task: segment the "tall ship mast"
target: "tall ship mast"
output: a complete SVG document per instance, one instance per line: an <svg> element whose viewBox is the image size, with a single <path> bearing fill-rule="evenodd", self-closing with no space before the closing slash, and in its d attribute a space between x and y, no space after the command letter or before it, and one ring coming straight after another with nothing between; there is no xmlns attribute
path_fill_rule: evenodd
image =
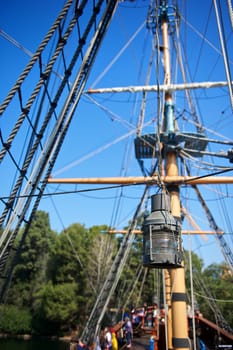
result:
<svg viewBox="0 0 233 350"><path fill-rule="evenodd" d="M88 222L88 226L108 224L108 233L123 234L121 244L106 275L81 334L82 340L89 342L96 339L125 267L135 240L136 231L140 231L142 242L142 270L162 271L166 324L166 349L190 349L187 318L187 298L185 282L185 250L192 240L204 249L214 242L218 245L218 259L224 260L229 273L233 274L232 229L231 225L233 142L231 128L233 104L232 81L232 10L230 1L222 3L216 1L194 2L152 0L144 1L96 1L92 2L68 0L59 13L44 38L33 53L2 30L2 38L22 51L27 58L27 64L9 91L2 96L0 108L1 120L1 177L3 181L1 200L0 270L2 275L0 301L5 299L20 249L25 241L37 209L47 210L54 217L54 207L45 199L59 197L56 211L62 210L68 222ZM95 204L96 198L81 197L81 193L99 192L98 199L105 205ZM75 193L77 205L70 205L69 191ZM17 250L14 245L23 230ZM217 317L224 324L221 313L216 311ZM192 217L201 218L198 225ZM70 190L61 191L64 186Z"/></svg>

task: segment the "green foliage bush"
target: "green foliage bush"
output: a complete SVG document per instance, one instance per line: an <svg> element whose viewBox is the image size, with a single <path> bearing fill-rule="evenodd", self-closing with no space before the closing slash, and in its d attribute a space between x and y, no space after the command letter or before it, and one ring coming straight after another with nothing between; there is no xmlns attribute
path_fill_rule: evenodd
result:
<svg viewBox="0 0 233 350"><path fill-rule="evenodd" d="M24 308L24 309L11 305L0 305L0 331L3 333L7 333L12 335L15 334L26 334L31 333L31 329L32 319L29 309Z"/></svg>

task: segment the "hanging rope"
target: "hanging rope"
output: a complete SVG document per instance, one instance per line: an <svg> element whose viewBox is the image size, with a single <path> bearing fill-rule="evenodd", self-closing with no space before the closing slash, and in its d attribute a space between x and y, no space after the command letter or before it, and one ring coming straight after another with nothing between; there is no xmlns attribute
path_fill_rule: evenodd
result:
<svg viewBox="0 0 233 350"><path fill-rule="evenodd" d="M232 28L233 30L233 11L232 7L231 0L227 0L229 15L230 19Z"/></svg>
<svg viewBox="0 0 233 350"><path fill-rule="evenodd" d="M190 277L191 295L191 304L192 320L193 338L194 345L194 349L196 349L196 327L194 315L195 304L194 295L193 278L193 272L192 257L192 253L191 238L189 234L188 237L188 245L189 243L188 251L189 265Z"/></svg>
<svg viewBox="0 0 233 350"><path fill-rule="evenodd" d="M142 293L144 286L145 282L148 272L148 268L144 268L144 273L142 281L140 287L137 299L136 300L136 305L139 305L139 301L141 300Z"/></svg>
<svg viewBox="0 0 233 350"><path fill-rule="evenodd" d="M215 9L216 16L220 41L222 49L223 59L224 59L226 75L228 83L229 95L232 108L233 111L233 96L232 79L229 65L229 61L227 51L225 40L225 36L224 31L222 16L220 17L217 5L216 0L213 0L214 5ZM221 10L221 6L220 4L220 8ZM221 28L221 24L222 22L222 26Z"/></svg>

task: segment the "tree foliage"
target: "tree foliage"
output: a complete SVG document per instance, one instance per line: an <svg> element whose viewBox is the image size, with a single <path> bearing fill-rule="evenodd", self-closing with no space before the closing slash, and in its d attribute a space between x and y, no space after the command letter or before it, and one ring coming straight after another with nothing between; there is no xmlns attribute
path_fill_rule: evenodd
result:
<svg viewBox="0 0 233 350"><path fill-rule="evenodd" d="M63 332L69 332L72 327L84 326L116 255L122 240L122 236L108 235L106 225L92 227L88 229L83 225L75 222L60 233L55 232L51 229L48 214L42 211L38 211L35 216L22 246L15 266L11 283L7 291L5 305L1 305L0 314L0 331L11 333L56 334ZM231 308L228 303L224 302L233 299L232 285L233 279L225 264L214 264L204 269L203 261L194 253L188 255L186 251L185 258L185 266L188 303L192 302L191 295L194 295L195 306L200 308L205 317L215 322L217 317L216 313L217 309L222 313L229 324L233 327L233 319ZM142 236L136 235L124 269L116 289L110 301L109 309L127 310L132 306L141 306L145 302L149 305L156 301L162 307L164 302L163 297L163 270L142 268ZM15 245L19 245L20 236Z"/></svg>
<svg viewBox="0 0 233 350"><path fill-rule="evenodd" d="M25 308L18 308L17 306L11 305L0 305L0 332L2 332L12 334L24 334L31 333L31 329L32 329L31 325L32 321L32 316L29 309Z"/></svg>
<svg viewBox="0 0 233 350"><path fill-rule="evenodd" d="M34 329L39 333L43 332L44 333L55 333L63 328L68 328L72 318L76 315L78 309L78 305L76 296L76 292L77 288L75 283L66 283L53 285L51 281L48 284L42 285L40 290L34 295L35 300L34 301Z"/></svg>
<svg viewBox="0 0 233 350"><path fill-rule="evenodd" d="M233 280L232 270L229 269L226 264L212 264L207 267L203 273L203 282L205 285L205 290L207 297L201 295L202 299L200 302L206 317L215 322L219 322L220 319L224 321L233 328L232 300L233 294L232 290Z"/></svg>
<svg viewBox="0 0 233 350"><path fill-rule="evenodd" d="M222 324L226 324L233 328L233 318L230 305L232 305L232 300L233 294L232 289L233 277L232 272L226 264L212 264L204 269L204 265L203 260L198 257L195 253L192 253L192 260L191 258L192 265L190 266L186 251L186 284L189 302L191 305L191 295L194 294L194 309L200 310L203 316L214 323ZM189 272L192 271L192 274Z"/></svg>

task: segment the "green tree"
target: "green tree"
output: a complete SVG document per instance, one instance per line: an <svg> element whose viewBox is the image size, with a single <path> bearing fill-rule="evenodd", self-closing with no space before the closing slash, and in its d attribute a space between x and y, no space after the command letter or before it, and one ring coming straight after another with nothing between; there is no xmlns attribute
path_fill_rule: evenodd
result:
<svg viewBox="0 0 233 350"><path fill-rule="evenodd" d="M50 282L41 286L40 290L35 294L35 307L36 311L33 323L34 330L40 333L43 331L43 334L57 334L61 330L65 330L69 329L73 321L76 317L78 308L76 295L77 293L77 288L76 284L72 283L54 285Z"/></svg>
<svg viewBox="0 0 233 350"><path fill-rule="evenodd" d="M76 323L83 324L86 320L86 315L89 314L90 308L90 303L92 306L91 298L96 295L91 284L88 272L88 258L92 244L93 236L85 226L77 223L70 226L60 234L57 243L55 252L53 256L53 277L52 281L54 285L68 284L72 284L76 285L75 301L77 305L76 316Z"/></svg>
<svg viewBox="0 0 233 350"><path fill-rule="evenodd" d="M192 295L193 291L192 288L194 288L194 293L195 291L196 290L200 290L200 284L202 280L202 278L204 263L202 259L196 254L193 252L191 252L191 256L188 251L184 251L185 273L185 281L187 293L188 302L191 306L192 299ZM195 295L195 301L199 306L201 302L200 297L196 296Z"/></svg>
<svg viewBox="0 0 233 350"><path fill-rule="evenodd" d="M72 282L80 283L85 277L85 263L90 243L88 232L84 225L78 224L77 223L71 225L60 234L56 243L56 248L53 255L53 281L55 284L62 283L74 283Z"/></svg>
<svg viewBox="0 0 233 350"><path fill-rule="evenodd" d="M36 213L22 247L20 251L19 257L13 272L13 278L10 289L8 293L8 302L21 307L30 305L33 308L33 295L40 289L42 284L47 282L50 278L50 270L51 254L54 249L57 236L51 229L48 214L42 211L35 212Z"/></svg>
<svg viewBox="0 0 233 350"><path fill-rule="evenodd" d="M191 304L191 296L194 292L194 307L200 310L204 317L215 323L220 321L218 315L222 315L228 325L233 328L233 318L230 305L233 298L233 292L232 288L233 278L231 270L224 264L212 264L204 269L204 261L193 252L191 253L192 275L190 272L190 268L188 252L185 252L185 272L186 284L188 299L188 303Z"/></svg>
<svg viewBox="0 0 233 350"><path fill-rule="evenodd" d="M232 306L231 308L233 297L233 287L232 289L233 278L232 271L226 264L222 263L223 264L212 264L205 269L203 273L203 279L208 300L202 304L204 317L216 323L216 320L218 320L218 312L220 311L224 319L229 326L233 329L233 323Z"/></svg>
<svg viewBox="0 0 233 350"><path fill-rule="evenodd" d="M0 305L0 332L2 332L12 334L20 334L31 333L32 328L31 327L32 319L30 311L26 308L22 308L20 309L15 306L11 305Z"/></svg>
<svg viewBox="0 0 233 350"><path fill-rule="evenodd" d="M112 264L114 258L117 252L117 241L113 235L109 235L101 232L108 230L106 226L94 226L90 228L90 234L92 238L89 250L89 253L87 257L87 263L86 265L88 277L93 289L96 293L97 296L104 282Z"/></svg>

